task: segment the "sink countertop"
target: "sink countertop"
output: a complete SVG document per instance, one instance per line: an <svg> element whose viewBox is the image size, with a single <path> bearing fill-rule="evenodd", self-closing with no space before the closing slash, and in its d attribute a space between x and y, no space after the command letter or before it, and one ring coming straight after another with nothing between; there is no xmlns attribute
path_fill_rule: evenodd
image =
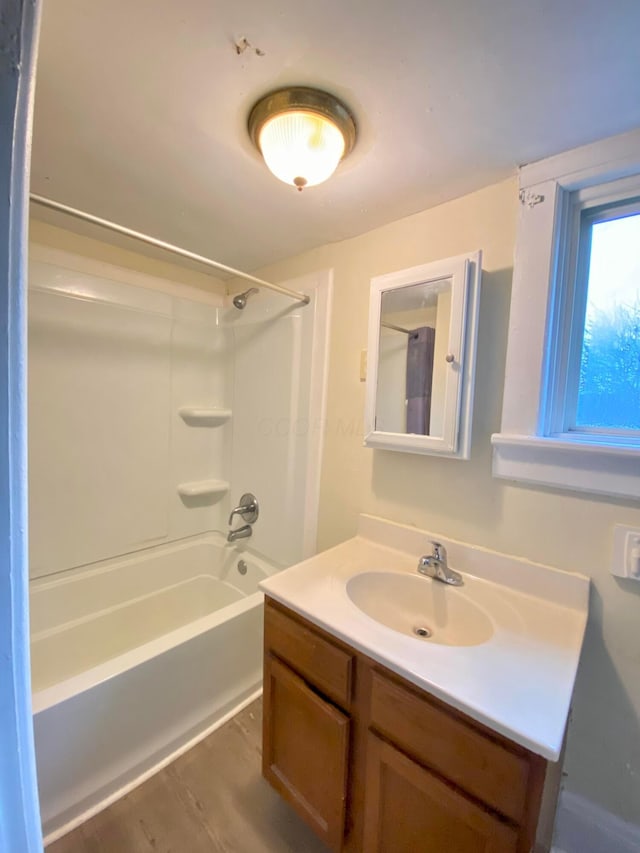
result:
<svg viewBox="0 0 640 853"><path fill-rule="evenodd" d="M260 587L266 594L433 695L508 738L553 762L560 757L587 617L589 582L588 578L444 539L451 566L464 574L464 587L446 587L448 596L462 592L490 617L494 630L491 638L477 645L442 645L395 631L370 618L355 605L347 593L347 580L360 573L380 571L415 575L419 555L429 552L427 533L363 515L358 536L262 581ZM425 577L424 584L441 584Z"/></svg>

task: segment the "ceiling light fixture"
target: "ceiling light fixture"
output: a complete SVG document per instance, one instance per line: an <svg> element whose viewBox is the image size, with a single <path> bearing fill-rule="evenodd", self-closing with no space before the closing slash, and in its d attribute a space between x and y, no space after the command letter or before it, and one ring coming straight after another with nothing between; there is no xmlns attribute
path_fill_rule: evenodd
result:
<svg viewBox="0 0 640 853"><path fill-rule="evenodd" d="M261 153L268 167L275 176L285 183L295 186L300 191L305 187L317 185L328 179L334 172L340 161L350 153L356 141L356 127L354 119L347 107L334 96L322 91L305 87L288 87L273 92L260 99L251 110L248 121L248 130L254 144Z"/></svg>

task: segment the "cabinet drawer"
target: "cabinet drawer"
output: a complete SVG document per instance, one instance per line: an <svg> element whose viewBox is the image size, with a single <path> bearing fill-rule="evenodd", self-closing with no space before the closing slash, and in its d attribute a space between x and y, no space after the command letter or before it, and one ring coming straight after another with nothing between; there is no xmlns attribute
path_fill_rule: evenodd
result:
<svg viewBox="0 0 640 853"><path fill-rule="evenodd" d="M265 608L265 649L286 662L304 678L321 692L346 709L350 707L351 697L353 656L290 617L267 601Z"/></svg>
<svg viewBox="0 0 640 853"><path fill-rule="evenodd" d="M529 775L529 764L526 758L491 739L435 703L419 696L377 672L373 672L371 701L371 726L419 761L439 773L470 794L518 823L522 820L525 813Z"/></svg>

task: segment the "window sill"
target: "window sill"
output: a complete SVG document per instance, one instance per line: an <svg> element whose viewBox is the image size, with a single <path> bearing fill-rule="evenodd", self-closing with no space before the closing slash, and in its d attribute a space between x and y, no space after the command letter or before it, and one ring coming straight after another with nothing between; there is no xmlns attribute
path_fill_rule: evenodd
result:
<svg viewBox="0 0 640 853"><path fill-rule="evenodd" d="M494 477L559 488L623 498L640 499L640 447L600 440L566 438L558 436L547 437L499 433L492 436Z"/></svg>

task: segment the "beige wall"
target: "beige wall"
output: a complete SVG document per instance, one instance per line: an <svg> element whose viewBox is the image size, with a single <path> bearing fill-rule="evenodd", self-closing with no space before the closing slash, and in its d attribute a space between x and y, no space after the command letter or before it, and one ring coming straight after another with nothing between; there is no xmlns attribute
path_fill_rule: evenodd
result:
<svg viewBox="0 0 640 853"><path fill-rule="evenodd" d="M574 716L567 756L568 787L640 825L640 585L614 579L610 574L613 523L640 524L640 509L637 504L509 484L491 477L490 434L499 431L517 206L516 181L510 180L340 243L328 245L261 270L259 275L278 281L332 266L335 272L326 435L319 526L319 546L324 549L354 534L359 512L366 511L452 537L590 575L594 580L590 623L575 695ZM370 277L479 248L484 252L472 456L467 462L363 448L364 384L359 381L359 351L366 347Z"/></svg>
<svg viewBox="0 0 640 853"><path fill-rule="evenodd" d="M260 275L278 281L332 266L335 272L327 420L319 526L319 546L324 549L354 534L358 513L370 512L456 538L590 575L594 580L590 623L575 695L574 716L567 757L568 787L640 825L640 585L614 579L609 572L614 522L640 525L640 508L633 504L508 484L491 478L490 434L499 429L517 204L516 181L508 181L393 223L362 236L320 248L260 271ZM364 384L359 381L360 350L366 347L369 286L370 277L479 248L484 252L472 456L469 462L365 449L363 441ZM224 293L224 284L213 277L127 251L32 219L30 236L35 241L206 290Z"/></svg>
<svg viewBox="0 0 640 853"><path fill-rule="evenodd" d="M216 277L190 269L182 265L156 259L137 252L126 250L112 245L44 222L32 216L29 223L29 241L63 250L95 260L108 263L151 276L176 282L208 292L222 295L226 293L226 285Z"/></svg>

